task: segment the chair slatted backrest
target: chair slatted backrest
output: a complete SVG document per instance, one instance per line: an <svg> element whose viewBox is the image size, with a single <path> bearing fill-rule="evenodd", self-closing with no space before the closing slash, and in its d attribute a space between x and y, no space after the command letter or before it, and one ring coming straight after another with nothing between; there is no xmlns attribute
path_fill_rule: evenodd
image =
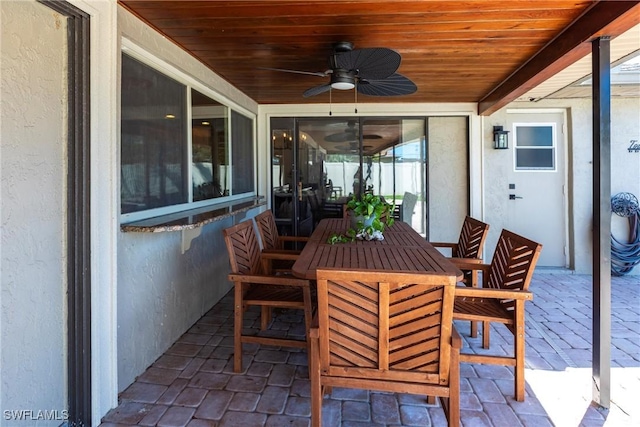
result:
<svg viewBox="0 0 640 427"><path fill-rule="evenodd" d="M410 273L396 273L366 270L317 270L317 277L321 371L336 376L347 376L354 378L413 381L443 385L448 385L450 365L452 316L455 285L455 277Z"/></svg>
<svg viewBox="0 0 640 427"><path fill-rule="evenodd" d="M258 239L251 220L247 220L229 228L223 230L225 240L230 259L231 269L233 273L248 274L263 274L260 256L261 252Z"/></svg>
<svg viewBox="0 0 640 427"><path fill-rule="evenodd" d="M538 259L542 248L542 245L507 230L502 230L493 257L488 277L483 280L483 287L504 289L511 290L528 290L529 285ZM513 307L513 300L500 301L504 307L509 308Z"/></svg>
<svg viewBox="0 0 640 427"><path fill-rule="evenodd" d="M267 210L255 216L255 219L260 235L264 249L269 250L279 250L283 249L283 243L280 238L273 213L271 210Z"/></svg>
<svg viewBox="0 0 640 427"><path fill-rule="evenodd" d="M461 258L481 258L485 240L487 236L490 225L466 215L460 234L458 243L457 252L453 254L454 257Z"/></svg>

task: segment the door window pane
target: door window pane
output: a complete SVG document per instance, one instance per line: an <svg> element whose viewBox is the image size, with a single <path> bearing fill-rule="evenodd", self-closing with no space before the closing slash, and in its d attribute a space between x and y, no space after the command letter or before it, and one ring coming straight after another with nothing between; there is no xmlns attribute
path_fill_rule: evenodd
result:
<svg viewBox="0 0 640 427"><path fill-rule="evenodd" d="M253 120L239 113L232 111L231 116L232 141L233 145L232 156L232 194L236 195L243 193L253 192L255 187L254 174L253 125Z"/></svg>
<svg viewBox="0 0 640 427"><path fill-rule="evenodd" d="M519 147L534 146L549 147L553 147L553 130L551 126L518 126L516 129L516 133L517 143Z"/></svg>
<svg viewBox="0 0 640 427"><path fill-rule="evenodd" d="M515 144L515 170L555 170L555 125L539 124L533 125L529 124L514 124Z"/></svg>
<svg viewBox="0 0 640 427"><path fill-rule="evenodd" d="M228 111L227 107L192 89L192 162L193 202L225 196L229 194L227 169L229 153L229 148L227 134L227 119Z"/></svg>
<svg viewBox="0 0 640 427"><path fill-rule="evenodd" d="M518 149L516 153L517 168L521 169L525 168L534 169L553 169L554 165L553 158L553 150L539 150L527 148Z"/></svg>
<svg viewBox="0 0 640 427"><path fill-rule="evenodd" d="M287 235L295 234L294 225L294 193L295 188L293 172L293 136L294 120L286 118L271 118L271 125L272 187L272 210L275 216L278 229L280 234Z"/></svg>
<svg viewBox="0 0 640 427"><path fill-rule="evenodd" d="M424 235L426 231L425 211L426 159L425 121L422 117L414 119L364 119L363 124L363 168L366 190L380 195L389 203L395 205L395 217L411 225L415 230Z"/></svg>
<svg viewBox="0 0 640 427"><path fill-rule="evenodd" d="M122 59L121 134L121 192L122 214L188 202L188 194L185 183L187 143L186 120L186 87L136 60L124 54Z"/></svg>

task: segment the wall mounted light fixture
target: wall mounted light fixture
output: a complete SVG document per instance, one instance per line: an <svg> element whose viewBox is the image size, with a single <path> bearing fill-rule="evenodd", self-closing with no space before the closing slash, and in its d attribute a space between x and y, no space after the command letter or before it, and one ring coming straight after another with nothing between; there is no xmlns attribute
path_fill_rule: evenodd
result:
<svg viewBox="0 0 640 427"><path fill-rule="evenodd" d="M493 126L494 144L494 149L508 149L508 135L509 131L505 131L502 126Z"/></svg>

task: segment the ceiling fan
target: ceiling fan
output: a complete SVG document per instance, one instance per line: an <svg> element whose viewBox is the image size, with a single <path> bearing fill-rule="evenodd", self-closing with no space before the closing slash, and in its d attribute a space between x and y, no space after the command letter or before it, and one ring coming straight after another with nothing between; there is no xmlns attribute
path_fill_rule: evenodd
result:
<svg viewBox="0 0 640 427"><path fill-rule="evenodd" d="M317 95L328 91L332 89L347 90L355 88L361 94L373 96L394 96L407 95L416 92L417 87L410 79L396 72L401 62L401 54L389 48L373 48L353 49L353 44L349 42L340 42L334 44L332 53L329 58L329 69L323 72L312 72L273 68L262 68L268 70L326 77L331 77L329 82L306 90L303 94L305 98Z"/></svg>

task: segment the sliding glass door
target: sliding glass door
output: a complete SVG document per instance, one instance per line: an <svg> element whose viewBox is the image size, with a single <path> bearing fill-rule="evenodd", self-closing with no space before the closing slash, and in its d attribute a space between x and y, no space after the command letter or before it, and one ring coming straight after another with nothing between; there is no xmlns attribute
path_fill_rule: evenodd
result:
<svg viewBox="0 0 640 427"><path fill-rule="evenodd" d="M382 196L387 202L396 206L395 213L396 218L406 222L423 235L427 235L427 175L426 118L396 118L333 117L329 118L271 118L272 190L272 206L281 234L308 235L321 219L329 217L342 217L344 204L353 196L368 192Z"/></svg>

